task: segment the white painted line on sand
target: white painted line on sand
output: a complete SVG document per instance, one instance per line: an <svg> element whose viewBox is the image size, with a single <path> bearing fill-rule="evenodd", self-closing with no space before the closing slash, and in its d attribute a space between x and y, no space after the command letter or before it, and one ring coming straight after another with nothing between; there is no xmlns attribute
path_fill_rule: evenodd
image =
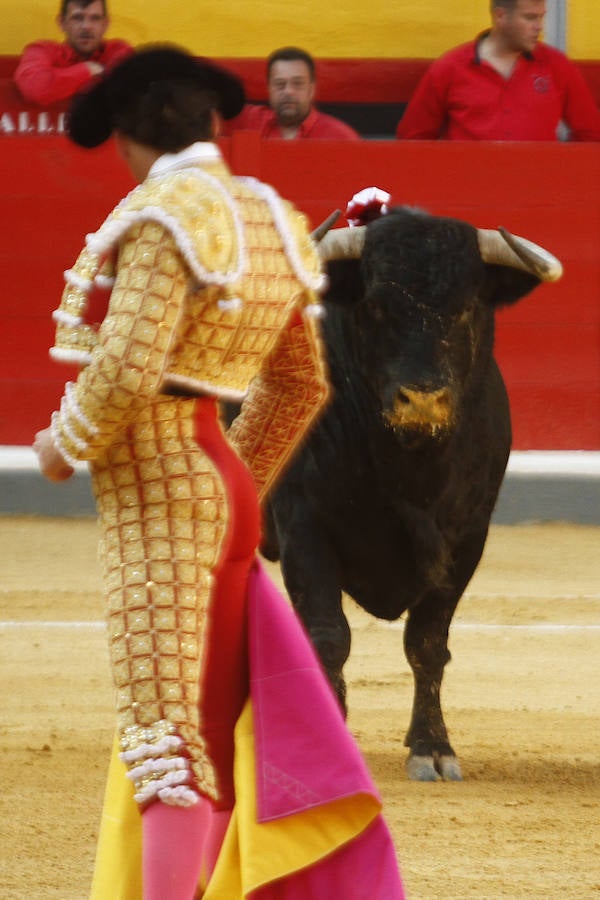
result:
<svg viewBox="0 0 600 900"><path fill-rule="evenodd" d="M509 591L483 594L476 591L471 592L467 591L462 596L461 601L478 601L485 602L518 601L525 604L534 604L545 601L548 597L541 596ZM553 603L571 602L580 601L600 601L600 593L571 593L573 594L550 595Z"/></svg>
<svg viewBox="0 0 600 900"><path fill-rule="evenodd" d="M484 632L504 631L508 632L512 631L550 633L600 631L600 624L593 623L585 624L553 623L503 624L492 623L457 622L451 625L451 630L477 631ZM21 629L42 629L53 628L76 629L89 628L94 629L107 627L103 621L64 621L6 620L0 622L0 630ZM403 629L405 625L404 620L389 622L381 620L374 620L377 626L386 629Z"/></svg>
<svg viewBox="0 0 600 900"><path fill-rule="evenodd" d="M579 632L600 631L600 624L535 623L519 624L480 623L460 622L455 622L450 625L450 631L499 632L503 631L508 632L514 631L534 633L550 633ZM403 629L405 625L404 619L399 621L389 622L378 621L377 625L389 629Z"/></svg>
<svg viewBox="0 0 600 900"><path fill-rule="evenodd" d="M106 624L102 621L47 621L25 620L7 620L5 621L0 621L0 629L39 628L105 628Z"/></svg>

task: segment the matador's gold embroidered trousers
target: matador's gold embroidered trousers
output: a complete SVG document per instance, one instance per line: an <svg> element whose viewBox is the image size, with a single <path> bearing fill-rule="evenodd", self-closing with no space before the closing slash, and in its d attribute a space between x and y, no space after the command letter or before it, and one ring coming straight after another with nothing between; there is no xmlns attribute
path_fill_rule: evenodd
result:
<svg viewBox="0 0 600 900"><path fill-rule="evenodd" d="M190 761L196 787L205 795L216 797L215 773L206 753L199 718L199 697L213 569L220 555L228 517L224 483L210 459L200 449L194 437L193 400L159 397L141 410L135 422L92 468L93 485L98 505L103 534L100 550L106 584L110 656L117 695L118 726L124 753L137 789L136 799L143 804L157 798L170 802L194 802L189 790Z"/></svg>

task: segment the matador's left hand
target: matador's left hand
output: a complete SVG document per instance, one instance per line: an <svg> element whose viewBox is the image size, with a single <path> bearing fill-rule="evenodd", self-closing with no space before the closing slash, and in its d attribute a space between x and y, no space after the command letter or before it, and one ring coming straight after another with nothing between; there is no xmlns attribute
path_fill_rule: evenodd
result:
<svg viewBox="0 0 600 900"><path fill-rule="evenodd" d="M52 436L50 427L36 433L33 445L33 450L37 454L41 473L49 480L55 482L60 482L68 479L73 474L74 470L64 459L55 446Z"/></svg>

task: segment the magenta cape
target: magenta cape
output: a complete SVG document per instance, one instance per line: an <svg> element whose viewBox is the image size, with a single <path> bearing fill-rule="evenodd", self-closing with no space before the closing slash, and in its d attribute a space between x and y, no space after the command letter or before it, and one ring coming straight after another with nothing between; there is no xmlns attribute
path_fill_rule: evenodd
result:
<svg viewBox="0 0 600 900"><path fill-rule="evenodd" d="M249 577L249 642L252 710L254 725L256 812L258 823L283 823L305 815L316 825L338 815L346 838L310 865L251 892L256 900L326 900L403 900L404 895L392 840L380 811L382 804L359 750L347 728L343 717L311 644L293 610L279 592L258 562ZM346 825L357 805L363 808L362 820L356 819L357 833L347 841ZM335 838L336 825L331 826Z"/></svg>
<svg viewBox="0 0 600 900"><path fill-rule="evenodd" d="M208 900L401 900L404 895L391 837L381 814L381 802L360 753L348 729L314 651L295 613L257 562L250 575L248 595L251 696L235 728L235 806L213 877L203 895ZM108 780L91 897L96 900L141 900L141 818L115 741Z"/></svg>

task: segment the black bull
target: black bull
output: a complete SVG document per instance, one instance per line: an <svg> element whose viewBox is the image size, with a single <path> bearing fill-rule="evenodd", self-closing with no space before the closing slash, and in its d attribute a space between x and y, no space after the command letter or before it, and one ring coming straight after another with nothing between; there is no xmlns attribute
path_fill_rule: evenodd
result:
<svg viewBox="0 0 600 900"><path fill-rule="evenodd" d="M515 302L540 283L534 274L481 260L476 229L466 223L400 208L368 225L361 258L329 263L329 285L323 329L333 391L332 401L269 499L263 551L270 560L280 559L285 586L312 640L343 706L347 697L342 669L350 651L351 633L342 608L342 591L375 617L393 621L406 612L403 646L414 677L413 713L406 737L409 777L419 780L461 779L460 766L449 741L439 698L445 664L449 661L448 634L454 611L481 557L511 446L510 410L504 382L493 356L495 310Z"/></svg>

